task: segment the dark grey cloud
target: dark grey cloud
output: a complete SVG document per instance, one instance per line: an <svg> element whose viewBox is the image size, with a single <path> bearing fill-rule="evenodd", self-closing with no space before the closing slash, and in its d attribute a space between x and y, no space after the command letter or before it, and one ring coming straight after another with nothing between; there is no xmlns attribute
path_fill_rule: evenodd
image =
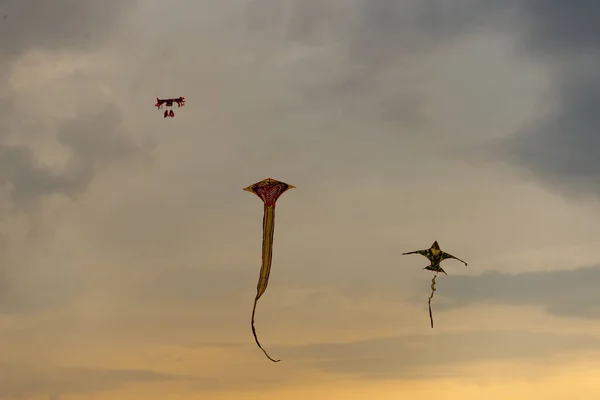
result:
<svg viewBox="0 0 600 400"><path fill-rule="evenodd" d="M294 77L297 87L312 104L336 105L349 113L367 113L389 121L400 121L410 126L418 127L423 121L422 108L426 102L419 85L429 78L412 72L411 66L417 57L452 44L469 34L502 30L506 17L514 12L514 2L498 2L486 0L471 0L460 2L450 2L438 0L401 1L389 0L365 0L352 2L301 0L278 1L270 0L255 0L248 4L246 24L249 35L268 37L279 45L283 39L285 51L297 44L316 49L327 49L307 61L302 61Z"/></svg>
<svg viewBox="0 0 600 400"><path fill-rule="evenodd" d="M547 312L553 315L563 317L600 318L600 292L597 287L600 280L600 265L569 270L561 270L529 272L511 275L498 272L490 272L477 276L443 276L444 280L439 280L437 295L443 299L436 307L437 311L474 304L487 303L540 306Z"/></svg>
<svg viewBox="0 0 600 400"><path fill-rule="evenodd" d="M0 21L0 57L4 62L28 50L39 48L47 50L70 49L91 49L95 46L102 44L113 31L120 18L124 16L126 11L136 4L136 0L109 0L101 2L90 0L60 0L49 2L42 0L3 0L0 4L0 14L7 16Z"/></svg>
<svg viewBox="0 0 600 400"><path fill-rule="evenodd" d="M499 2L480 0L471 0L459 2L449 2L441 0L402 1L386 0L365 0L353 2L341 3L334 0L293 0L285 1L263 0L254 0L248 4L246 25L249 32L254 34L279 30L287 41L311 45L332 44L346 49L353 62L377 65L393 62L399 55L426 52L438 46L447 44L464 34L482 29L487 30L501 28L502 16L514 9L514 2Z"/></svg>
<svg viewBox="0 0 600 400"><path fill-rule="evenodd" d="M439 334L434 336L410 335L344 343L331 343L313 344L284 349L275 350L283 357L329 372L352 374L366 379L418 379L450 376L448 365L462 364L479 361L533 359L548 357L573 350L590 349L600 347L600 337L588 335L559 335L520 331L495 331L491 332L478 332Z"/></svg>
<svg viewBox="0 0 600 400"><path fill-rule="evenodd" d="M411 70L412 59L452 44L468 35L498 33L515 36L518 49L517 54L525 59L541 61L552 73L552 89L545 100L554 107L547 117L538 120L509 140L492 144L493 158L500 158L524 167L545 183L565 191L584 193L599 193L600 162L596 154L600 139L597 133L600 127L600 118L594 108L600 97L600 73L597 66L600 62L600 4L592 0L569 2L558 0L509 1L477 0L454 2L438 0L408 1L378 0L343 3L332 1L291 1L255 0L248 7L247 20L248 32L254 35L270 35L270 41L286 51L296 43L315 50L315 56L306 56L294 74L296 88L313 104L326 105L335 104L336 108L353 115L363 115L406 124L411 132L424 131L424 105L428 101L419 86L428 79Z"/></svg>
<svg viewBox="0 0 600 400"><path fill-rule="evenodd" d="M117 389L132 383L167 381L190 379L186 377L161 373L148 370L100 369L84 368L43 368L26 365L17 365L6 363L0 363L0 399L28 398L42 395L58 397L66 395L81 394L90 394Z"/></svg>
<svg viewBox="0 0 600 400"><path fill-rule="evenodd" d="M523 44L529 49L545 51L558 56L557 54L581 56L593 49L597 49L600 44L600 29L597 25L600 21L600 4L593 0L579 0L575 2L564 2L560 0L528 0L521 3L521 10L525 12L531 24L526 31Z"/></svg>
<svg viewBox="0 0 600 400"><path fill-rule="evenodd" d="M547 100L553 107L548 114L511 138L501 144L504 158L529 170L536 178L567 195L600 194L600 158L596 155L600 144L600 117L597 111L597 105L600 100L600 71L597 67L600 63L600 3L592 0L585 0L574 2L533 0L523 1L521 17L524 25L520 39L522 56L536 58L550 68L553 78L551 97Z"/></svg>
<svg viewBox="0 0 600 400"><path fill-rule="evenodd" d="M356 61L380 64L392 62L398 55L410 53L422 53L450 43L458 39L464 34L498 29L504 13L511 10L510 2L501 2L474 0L458 2L449 2L441 0L432 0L408 2L400 2L392 0L375 0L373 1L360 1L357 9L357 29L353 30L350 42L350 51Z"/></svg>
<svg viewBox="0 0 600 400"><path fill-rule="evenodd" d="M61 122L59 126L58 141L71 150L71 156L63 171L57 172L39 163L30 148L23 146L0 146L0 186L9 186L9 193L14 206L18 209L28 209L36 205L44 195L55 194L63 194L73 197L83 192L100 169L120 161L129 161L135 156L141 154L141 149L121 130L122 114L113 104L108 104L98 114Z"/></svg>
<svg viewBox="0 0 600 400"><path fill-rule="evenodd" d="M80 112L68 120L28 111L23 119L23 110L20 105L30 101L21 93L15 92L9 80L20 57L33 50L41 50L56 55L66 51L73 57L94 52L108 43L121 21L135 1L110 1L105 2L62 0L51 2L32 0L14 1L6 0L0 3L0 13L7 16L0 21L0 220L19 212L27 215L30 230L27 239L34 254L42 222L42 199L47 196L58 195L74 199L85 192L96 177L111 166L136 160L148 150L137 145L123 126L123 115L110 98L96 89L94 78L79 70L66 77L59 85L53 85L52 89L57 100L69 95L67 107L77 108L77 103L84 100L98 105L97 109L89 113ZM62 275L63 269L58 269L50 276L43 271L49 270L15 253L8 244L2 250L2 264L0 268L0 313L29 313L65 304L83 289L77 286L79 278ZM46 139L55 133L58 144L68 150L68 157L63 168L42 164L41 158L30 144L32 140Z"/></svg>
<svg viewBox="0 0 600 400"><path fill-rule="evenodd" d="M81 115L70 121L58 121L58 141L73 152L65 171L58 173L38 163L31 149L26 146L16 146L0 143L0 184L10 186L12 199L19 208L27 208L33 205L45 194L63 194L73 196L84 191L100 167L135 153L135 147L120 129L122 117L119 110L112 104L108 104L94 116ZM61 0L50 2L39 0L6 0L0 4L0 13L8 16L0 22L0 76L8 78L12 61L29 50L39 49L56 51L67 50L79 52L90 52L105 44L115 30L120 20L136 2L115 0L100 3L90 0ZM14 104L14 94L9 87L5 78L0 83L0 119L8 122L17 111ZM7 138L15 127L3 121L1 128L0 137ZM82 80L75 73L72 78Z"/></svg>

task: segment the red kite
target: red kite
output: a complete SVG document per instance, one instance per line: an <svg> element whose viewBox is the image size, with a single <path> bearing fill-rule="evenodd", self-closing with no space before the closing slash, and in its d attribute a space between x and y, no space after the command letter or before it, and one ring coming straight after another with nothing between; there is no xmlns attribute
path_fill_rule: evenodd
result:
<svg viewBox="0 0 600 400"><path fill-rule="evenodd" d="M185 97L172 98L166 99L159 99L157 96L157 102L155 105L158 109L162 108L163 104L165 104L167 108L173 107L173 103L177 103L178 107L179 108L184 106L185 104ZM176 116L174 112L171 108L171 110L166 110L165 109L163 118L172 117Z"/></svg>

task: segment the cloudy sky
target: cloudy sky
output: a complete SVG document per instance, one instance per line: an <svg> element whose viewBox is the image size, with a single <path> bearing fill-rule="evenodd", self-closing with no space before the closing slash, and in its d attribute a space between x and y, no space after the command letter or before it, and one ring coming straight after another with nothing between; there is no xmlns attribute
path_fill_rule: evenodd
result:
<svg viewBox="0 0 600 400"><path fill-rule="evenodd" d="M600 2L593 0L173 0L0 0L0 399L96 400L363 399L585 399L600 393L600 257L598 253L600 213L600 112ZM263 207L259 199L241 189L269 176L296 186L278 200L273 266L269 288L259 302L256 325L263 346L281 363L271 364L254 344L249 324L260 264ZM437 327L430 329L427 305L431 275L424 257L400 253L429 247L434 240L470 265L447 260L432 306ZM169 120L153 107L156 97L186 96L188 103Z"/></svg>

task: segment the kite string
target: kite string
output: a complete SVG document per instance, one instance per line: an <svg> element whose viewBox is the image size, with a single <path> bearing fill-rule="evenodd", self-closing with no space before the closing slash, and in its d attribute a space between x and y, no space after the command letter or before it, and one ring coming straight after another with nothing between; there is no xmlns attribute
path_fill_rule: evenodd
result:
<svg viewBox="0 0 600 400"><path fill-rule="evenodd" d="M434 296L434 292L436 291L435 284L436 286L436 281L437 273L433 276L431 287L432 291L430 296L428 300L429 312L430 319L431 323L431 327L433 330L433 320L431 306L431 301Z"/></svg>
<svg viewBox="0 0 600 400"><path fill-rule="evenodd" d="M257 296L255 299L252 314L251 321L251 325L254 338L256 343L266 356L267 358L273 362L279 362L282 360L276 360L270 357L263 347L261 345L258 339L255 328L255 314L257 303L259 297Z"/></svg>

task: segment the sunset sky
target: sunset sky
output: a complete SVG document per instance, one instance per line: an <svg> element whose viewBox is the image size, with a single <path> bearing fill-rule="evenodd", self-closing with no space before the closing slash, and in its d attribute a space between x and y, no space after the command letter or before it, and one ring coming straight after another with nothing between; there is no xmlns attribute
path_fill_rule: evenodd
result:
<svg viewBox="0 0 600 400"><path fill-rule="evenodd" d="M600 113L600 1L593 0L0 0L0 399L38 400L426 400L588 400L600 395ZM241 189L269 177L297 186L278 200L272 272L268 288L257 305L256 328L264 348L281 363L270 363L254 343L249 323L260 268L263 207L259 198ZM432 305L436 326L430 329L427 305L432 275L423 256L400 254L429 247L436 239L444 250L468 262L445 261ZM156 97L186 96L187 104L166 120L154 106Z"/></svg>

